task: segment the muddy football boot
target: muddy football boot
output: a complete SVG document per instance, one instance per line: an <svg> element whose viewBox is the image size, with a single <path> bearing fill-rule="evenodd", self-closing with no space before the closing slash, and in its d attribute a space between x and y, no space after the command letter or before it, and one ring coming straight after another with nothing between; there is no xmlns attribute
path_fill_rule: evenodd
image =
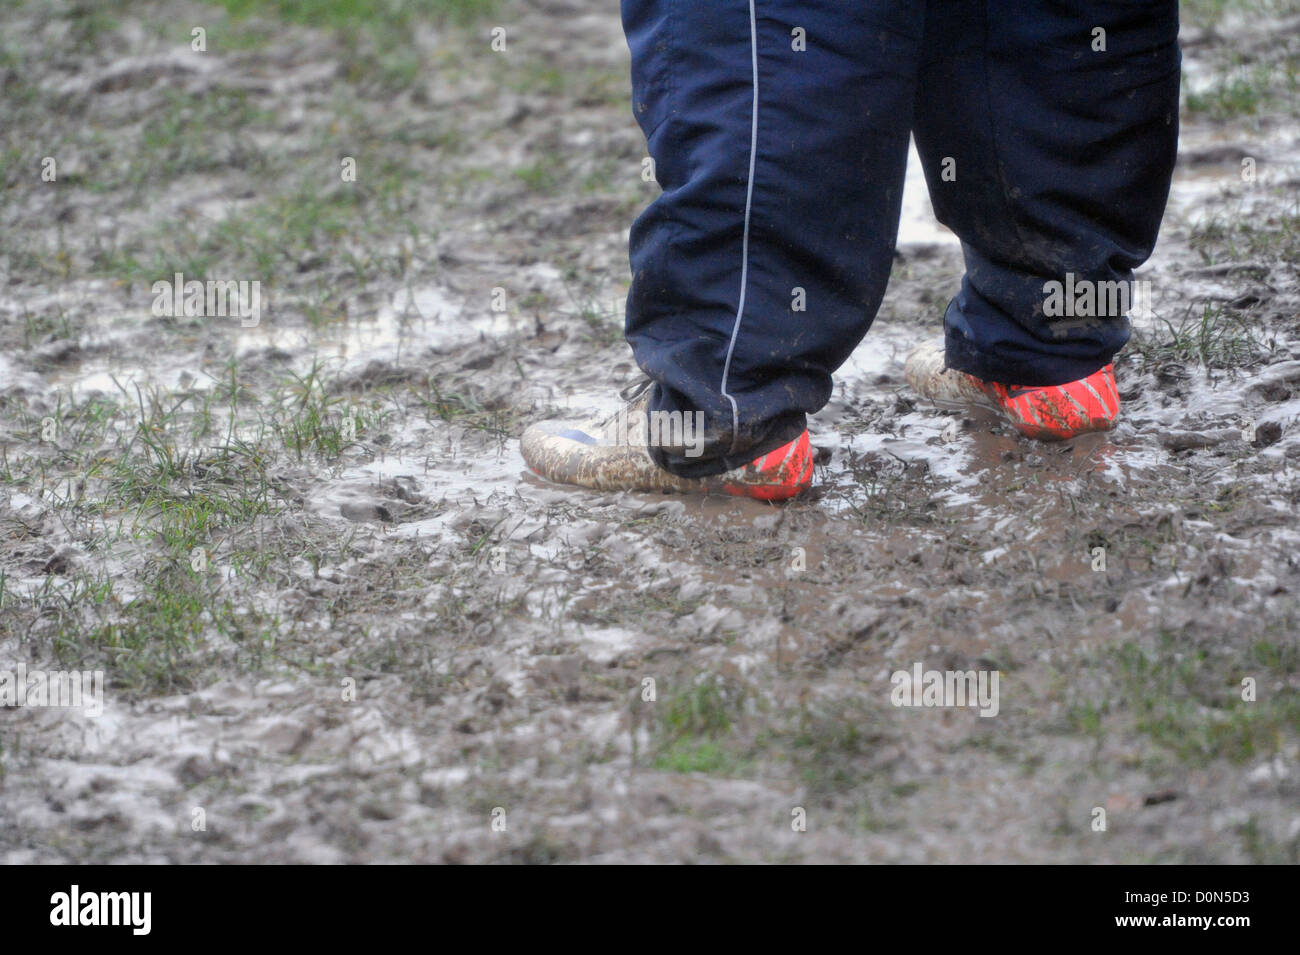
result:
<svg viewBox="0 0 1300 955"><path fill-rule="evenodd" d="M940 404L978 404L998 412L1026 436L1041 440L1066 440L1085 433L1110 430L1119 417L1120 402L1112 364L1108 365L1085 378L1060 385L1020 387L985 381L967 373L946 368L944 344L940 341L920 346L909 357L905 365L905 378L917 393Z"/></svg>
<svg viewBox="0 0 1300 955"><path fill-rule="evenodd" d="M659 467L648 452L651 432L648 410L651 390L647 382L622 392L626 404L612 416L582 425L541 422L526 429L521 438L521 453L530 470L551 481L605 491L720 493L778 502L794 497L811 486L814 467L814 455L806 428L797 438L741 467L711 477L696 479L679 477ZM674 440L684 437L678 432Z"/></svg>

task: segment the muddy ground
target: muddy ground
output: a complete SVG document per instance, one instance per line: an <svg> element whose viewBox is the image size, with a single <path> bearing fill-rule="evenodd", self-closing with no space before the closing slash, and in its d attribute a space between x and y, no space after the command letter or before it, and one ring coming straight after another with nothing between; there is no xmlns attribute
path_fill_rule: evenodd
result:
<svg viewBox="0 0 1300 955"><path fill-rule="evenodd" d="M0 10L0 665L105 671L105 709L0 708L0 862L678 862L699 861L1296 862L1300 856L1300 268L1300 6L1291 1L1184 4L1185 87L1180 165L1158 252L1141 273L1153 294L1116 369L1127 414L1116 432L1055 446L1033 444L987 417L935 410L910 396L900 372L909 348L933 335L962 271L956 241L932 220L914 167L892 283L878 321L812 425L822 456L816 494L793 504L588 493L548 485L524 472L516 437L528 422L604 409L636 373L619 331L629 223L658 187L641 179L644 142L632 119L617 5L585 0L416 4L435 13L355 15L352 3L24 2ZM892 706L890 673L922 667L999 672L1000 711ZM154 314L153 282L185 278L261 281L262 320Z"/></svg>

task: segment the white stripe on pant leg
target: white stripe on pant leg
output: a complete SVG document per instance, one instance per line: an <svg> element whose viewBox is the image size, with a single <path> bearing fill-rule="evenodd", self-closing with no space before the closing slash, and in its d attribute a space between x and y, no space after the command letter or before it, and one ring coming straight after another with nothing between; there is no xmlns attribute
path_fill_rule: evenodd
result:
<svg viewBox="0 0 1300 955"><path fill-rule="evenodd" d="M746 300L749 260L750 221L751 217L757 143L759 95L755 0L749 0L753 97L752 95L751 142L742 245L742 266L740 290L737 313L727 353L720 385L720 392L731 404L733 422L731 452L734 452L738 437L738 407L734 398L727 390L730 365L741 324Z"/></svg>

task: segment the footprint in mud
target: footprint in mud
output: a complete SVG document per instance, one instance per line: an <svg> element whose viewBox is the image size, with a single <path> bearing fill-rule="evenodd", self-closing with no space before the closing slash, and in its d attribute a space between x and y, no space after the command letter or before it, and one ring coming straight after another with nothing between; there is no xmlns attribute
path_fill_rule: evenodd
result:
<svg viewBox="0 0 1300 955"><path fill-rule="evenodd" d="M342 516L351 521L359 522L378 521L390 524L393 520L392 513L382 504L370 502L356 502L348 501L339 505L339 511Z"/></svg>

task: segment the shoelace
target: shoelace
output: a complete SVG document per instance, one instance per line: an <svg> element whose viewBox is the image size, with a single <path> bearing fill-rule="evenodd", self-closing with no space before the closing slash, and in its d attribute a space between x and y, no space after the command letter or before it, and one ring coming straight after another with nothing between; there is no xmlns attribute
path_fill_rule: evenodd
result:
<svg viewBox="0 0 1300 955"><path fill-rule="evenodd" d="M652 379L645 377L623 388L618 393L623 404L615 411L598 422L598 427L606 428L616 421L621 414L625 413L628 404L634 401L646 392L654 383Z"/></svg>
<svg viewBox="0 0 1300 955"><path fill-rule="evenodd" d="M650 377L645 377L625 387L619 391L620 398L625 402L630 402L636 399L655 383Z"/></svg>

